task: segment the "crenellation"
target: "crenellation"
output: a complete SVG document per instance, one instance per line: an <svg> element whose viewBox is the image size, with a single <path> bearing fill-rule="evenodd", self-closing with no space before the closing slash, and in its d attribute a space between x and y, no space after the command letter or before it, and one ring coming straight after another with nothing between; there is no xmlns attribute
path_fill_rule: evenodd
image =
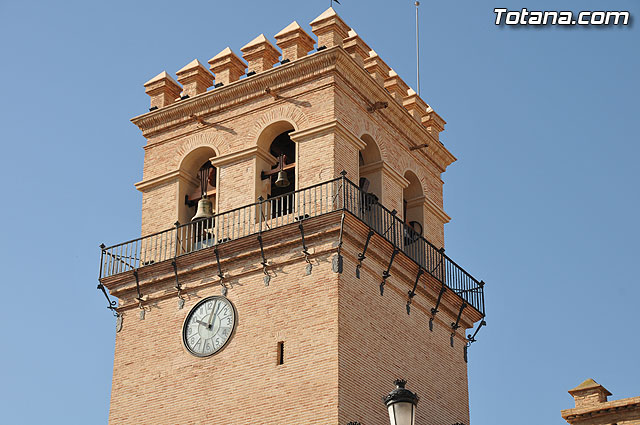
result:
<svg viewBox="0 0 640 425"><path fill-rule="evenodd" d="M420 123L422 123L422 119L427 113L427 108L428 106L413 89L409 89L407 94L403 100L403 105L412 116Z"/></svg>
<svg viewBox="0 0 640 425"><path fill-rule="evenodd" d="M343 46L344 39L348 36L350 28L337 14L334 9L331 7L324 12L310 23L313 32L318 38L318 48L323 47L330 48L336 46Z"/></svg>
<svg viewBox="0 0 640 425"><path fill-rule="evenodd" d="M208 61L211 71L215 76L216 86L221 85L227 85L238 80L245 72L247 66L228 46Z"/></svg>
<svg viewBox="0 0 640 425"><path fill-rule="evenodd" d="M364 67L380 86L384 87L385 81L389 76L389 73L391 69L379 56L375 51L371 50L369 57L364 60Z"/></svg>
<svg viewBox="0 0 640 425"><path fill-rule="evenodd" d="M296 21L294 21L275 35L276 43L282 52L282 61L293 61L305 56L312 50L315 43L315 40L302 29Z"/></svg>
<svg viewBox="0 0 640 425"><path fill-rule="evenodd" d="M145 91L151 98L150 110L161 108L169 105L175 102L175 99L179 96L182 89L180 85L170 76L169 76L165 70L145 83L144 85Z"/></svg>
<svg viewBox="0 0 640 425"><path fill-rule="evenodd" d="M403 105L404 98L408 95L409 86L405 83L403 79L392 69L390 69L388 78L384 81L384 86L394 99L401 105Z"/></svg>
<svg viewBox="0 0 640 425"><path fill-rule="evenodd" d="M345 38L343 47L349 54L361 67L365 68L365 60L369 58L371 49L353 29L351 29L348 34L348 38Z"/></svg>
<svg viewBox="0 0 640 425"><path fill-rule="evenodd" d="M248 73L259 73L271 69L279 60L280 53L266 38L263 33L241 48L243 55L243 57L248 64Z"/></svg>
<svg viewBox="0 0 640 425"><path fill-rule="evenodd" d="M422 117L422 123L427 129L435 138L439 139L440 132L444 131L445 126L446 122L441 116L434 111L432 107L428 106L426 110L426 115Z"/></svg>
<svg viewBox="0 0 640 425"><path fill-rule="evenodd" d="M214 77L197 59L195 59L175 73L178 78L178 82L183 85L182 96L187 96L191 97L206 92L208 88L213 85Z"/></svg>

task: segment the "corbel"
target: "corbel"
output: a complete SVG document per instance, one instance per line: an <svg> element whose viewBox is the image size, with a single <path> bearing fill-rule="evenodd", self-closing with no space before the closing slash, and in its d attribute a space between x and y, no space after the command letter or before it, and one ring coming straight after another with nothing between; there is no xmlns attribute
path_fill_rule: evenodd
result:
<svg viewBox="0 0 640 425"><path fill-rule="evenodd" d="M415 295L419 280L424 271L421 266L419 267L414 285L412 290L408 292L408 298L406 306L407 313L409 316L410 312L410 307L412 300L412 299Z"/></svg>
<svg viewBox="0 0 640 425"><path fill-rule="evenodd" d="M390 270L393 263L395 257L399 251L399 249L398 248L394 248L388 265L387 270L383 271L382 277L382 281L380 285L380 295L383 296L384 291L384 287L386 283L386 281L390 275Z"/></svg>
<svg viewBox="0 0 640 425"><path fill-rule="evenodd" d="M358 263L356 267L356 276L359 280L360 276L360 268L362 267L362 263L363 261L366 257L365 255L371 238L374 234L375 233L371 228L367 236L362 252L358 254Z"/></svg>
<svg viewBox="0 0 640 425"><path fill-rule="evenodd" d="M452 348L454 345L454 337L458 328L461 326L459 324L463 310L466 308L467 304L464 300L463 303L462 303L457 317L456 322L451 324L452 332L450 338L450 344Z"/></svg>
<svg viewBox="0 0 640 425"><path fill-rule="evenodd" d="M438 308L442 298L447 289L446 285L443 283L436 302L435 306L431 310L431 316L429 322L429 327L430 331L433 331L433 322L437 313L439 312Z"/></svg>

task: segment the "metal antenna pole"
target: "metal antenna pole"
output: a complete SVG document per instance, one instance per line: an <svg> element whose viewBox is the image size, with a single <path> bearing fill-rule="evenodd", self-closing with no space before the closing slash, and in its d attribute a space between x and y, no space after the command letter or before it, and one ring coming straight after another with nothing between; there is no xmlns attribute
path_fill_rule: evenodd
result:
<svg viewBox="0 0 640 425"><path fill-rule="evenodd" d="M417 92L420 97L420 70L419 47L419 12L418 10L420 3L419 1L415 1L416 11L416 48L417 64L416 62L417 68Z"/></svg>

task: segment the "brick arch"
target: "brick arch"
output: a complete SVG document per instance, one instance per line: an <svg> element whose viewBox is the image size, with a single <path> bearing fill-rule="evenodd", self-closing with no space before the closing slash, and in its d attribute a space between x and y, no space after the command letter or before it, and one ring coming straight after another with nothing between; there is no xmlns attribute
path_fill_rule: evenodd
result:
<svg viewBox="0 0 640 425"><path fill-rule="evenodd" d="M265 129L271 125L278 122L289 122L293 127L295 131L309 127L309 120L305 114L299 108L289 104L285 105L280 105L267 111L257 119L253 126L246 136L250 146L258 143L258 138Z"/></svg>
<svg viewBox="0 0 640 425"><path fill-rule="evenodd" d="M180 145L173 157L177 159L177 161L172 168L176 170L183 168L184 163L186 158L190 156L191 153L198 149L203 147L212 149L216 156L220 155L222 143L223 143L222 137L214 132L207 132L194 135L187 138Z"/></svg>
<svg viewBox="0 0 640 425"><path fill-rule="evenodd" d="M406 157L402 157L399 162L400 162L400 171L401 169L403 178L407 172L411 172L417 177L420 184L422 190L422 194L426 196L427 192L427 187L425 175L423 170L419 167L414 159Z"/></svg>
<svg viewBox="0 0 640 425"><path fill-rule="evenodd" d="M364 135L372 138L375 142L380 153L381 159L383 162L387 162L390 155L388 147L387 141L379 131L375 125L368 121L365 121L361 127L357 129L358 138L362 139Z"/></svg>

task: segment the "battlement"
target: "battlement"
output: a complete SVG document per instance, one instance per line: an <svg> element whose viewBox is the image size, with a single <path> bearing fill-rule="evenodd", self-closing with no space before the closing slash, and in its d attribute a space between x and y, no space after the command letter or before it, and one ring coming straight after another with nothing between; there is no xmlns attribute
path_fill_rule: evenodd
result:
<svg viewBox="0 0 640 425"><path fill-rule="evenodd" d="M208 61L209 71L196 58L177 72L177 83L165 70L144 84L147 93L150 97L150 113L232 84L240 84L251 77L271 70L275 67L297 61L321 51L335 47L339 47L345 50L358 66L367 71L379 86L386 90L399 105L406 109L409 114L433 136L438 139L446 123L393 69L384 62L380 56L363 41L361 37L340 18L333 8L329 8L310 23L313 34L318 38L316 42L295 20L275 35L276 47L262 33L241 48L242 59L227 47ZM383 102L371 105L371 109L388 107Z"/></svg>

